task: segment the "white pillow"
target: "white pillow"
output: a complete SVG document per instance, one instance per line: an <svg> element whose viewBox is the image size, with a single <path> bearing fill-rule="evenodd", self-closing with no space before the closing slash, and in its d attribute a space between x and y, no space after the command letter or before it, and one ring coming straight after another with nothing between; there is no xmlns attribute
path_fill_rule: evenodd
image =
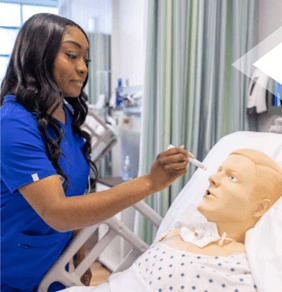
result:
<svg viewBox="0 0 282 292"><path fill-rule="evenodd" d="M253 229L251 229L247 232L245 244L249 264L255 282L258 288L259 292L281 292L282 286L282 198L280 198L260 220Z"/></svg>

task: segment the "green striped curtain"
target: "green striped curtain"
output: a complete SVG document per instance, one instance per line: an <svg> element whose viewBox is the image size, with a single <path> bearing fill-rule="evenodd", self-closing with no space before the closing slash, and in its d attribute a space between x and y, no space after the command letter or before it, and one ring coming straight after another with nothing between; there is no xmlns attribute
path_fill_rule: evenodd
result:
<svg viewBox="0 0 282 292"><path fill-rule="evenodd" d="M214 144L222 137L230 133L241 130L250 130L257 131L257 125L256 120L250 120L246 114L248 78L230 65L256 45L256 22L257 0L161 0L148 0L147 28L146 67L141 137L139 171L139 175L143 175L149 172L153 162L158 153L166 150L169 144L177 146L184 145L186 149L194 154L197 159L203 160ZM170 188L144 199L152 207L163 217L172 202L191 177L196 167L190 164L188 173L176 181ZM135 230L147 243L151 244L156 231L149 222L137 214ZM249 60L249 67L253 62Z"/></svg>
<svg viewBox="0 0 282 292"><path fill-rule="evenodd" d="M89 104L95 104L98 100L99 95L105 93L105 89L109 94L110 87L111 59L111 36L106 34L100 33L88 33L89 42L90 50L89 54L91 61L89 65L88 93L89 99ZM107 87L105 88L105 82Z"/></svg>
<svg viewBox="0 0 282 292"><path fill-rule="evenodd" d="M89 54L91 61L89 64L88 89L89 104L94 104L98 102L99 95L104 94L110 96L110 90L111 86L110 82L111 64L111 36L103 33L95 32L97 33L88 33L89 42L90 50ZM112 161L111 152L108 152L97 164L99 178L104 178L108 177L112 175ZM98 113L103 120L104 120L103 114L104 110L102 110ZM94 178L93 173L90 175Z"/></svg>

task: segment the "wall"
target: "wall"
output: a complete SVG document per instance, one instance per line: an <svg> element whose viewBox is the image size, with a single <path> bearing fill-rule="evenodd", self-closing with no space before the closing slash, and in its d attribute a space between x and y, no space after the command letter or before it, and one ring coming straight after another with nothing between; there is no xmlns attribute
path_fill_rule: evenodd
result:
<svg viewBox="0 0 282 292"><path fill-rule="evenodd" d="M282 19L281 15L282 7L282 0L259 0L258 21L258 43L262 41L276 30L282 26ZM263 113L258 116L258 123L260 132L268 132L270 125L274 124L274 120L280 116L276 115L272 115L268 113Z"/></svg>
<svg viewBox="0 0 282 292"><path fill-rule="evenodd" d="M117 86L117 80L121 77L124 85L127 78L130 86L138 86L143 84L145 65L145 38L144 34L145 30L145 23L144 19L146 2L147 0L64 0L58 0L59 14L69 18L78 23L86 31L98 31L103 33L112 35L112 75L111 79L112 83L111 90L113 94Z"/></svg>
<svg viewBox="0 0 282 292"><path fill-rule="evenodd" d="M77 23L86 31L92 32L97 31L107 34L111 34L112 21L112 17L111 0L58 0L59 14L66 17L71 19Z"/></svg>
<svg viewBox="0 0 282 292"><path fill-rule="evenodd" d="M112 33L112 92L115 92L117 85L117 80L122 77L123 81L123 85L125 86L125 80L129 79L129 86L138 86L143 84L145 66L144 35L145 22L144 24L145 0L113 0L112 3L113 22Z"/></svg>
<svg viewBox="0 0 282 292"><path fill-rule="evenodd" d="M114 94L118 84L118 79L122 78L123 82L123 86L126 86L126 78L128 81L128 86L137 86L144 85L145 59L145 14L146 0L112 0L112 44L111 51L112 55L111 62L112 67L111 82L111 92ZM113 159L113 176L121 176L122 161L121 150L122 152L121 141L119 141L112 151ZM125 125L126 117L120 112L116 112L115 116L119 124L120 137L122 137L121 132Z"/></svg>

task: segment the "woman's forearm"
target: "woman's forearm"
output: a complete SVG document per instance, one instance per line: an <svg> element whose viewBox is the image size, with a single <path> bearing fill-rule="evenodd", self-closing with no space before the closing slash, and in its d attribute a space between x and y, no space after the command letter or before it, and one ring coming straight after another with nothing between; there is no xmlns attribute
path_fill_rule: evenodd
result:
<svg viewBox="0 0 282 292"><path fill-rule="evenodd" d="M105 191L80 196L66 197L60 180L58 175L52 175L26 185L20 188L19 191L31 206L44 221L55 230L62 232L84 228L101 222L111 217L126 208L138 202L151 194L162 190L168 187L178 178L187 173L188 163L188 157L193 155L180 148L173 148L159 154L155 160L149 173L145 175L113 188Z"/></svg>
<svg viewBox="0 0 282 292"><path fill-rule="evenodd" d="M62 197L50 211L53 214L45 214L49 219L47 223L60 232L64 232L90 226L101 222L113 216L128 207L138 202L153 193L154 189L151 181L148 175L144 175L128 182L117 186L108 190L75 197Z"/></svg>

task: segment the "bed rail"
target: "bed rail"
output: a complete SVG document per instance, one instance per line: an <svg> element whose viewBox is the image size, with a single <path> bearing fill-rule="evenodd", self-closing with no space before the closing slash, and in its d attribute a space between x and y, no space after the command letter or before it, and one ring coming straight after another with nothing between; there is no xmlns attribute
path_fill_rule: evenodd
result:
<svg viewBox="0 0 282 292"><path fill-rule="evenodd" d="M124 224L114 217L113 217L99 224L82 229L71 242L56 262L50 269L44 277L39 286L38 292L47 292L50 285L55 282L59 282L67 287L78 286L84 286L80 279L87 270L116 236L120 236L130 243L133 247L124 259L113 273L121 272L129 267L137 257L141 255L150 246L137 236ZM71 272L66 270L66 266L77 252L94 233L101 224L106 224L109 228L107 232L95 246L90 251L82 262ZM158 228L163 218L158 214L144 202L142 201L133 206L138 212L148 219Z"/></svg>

